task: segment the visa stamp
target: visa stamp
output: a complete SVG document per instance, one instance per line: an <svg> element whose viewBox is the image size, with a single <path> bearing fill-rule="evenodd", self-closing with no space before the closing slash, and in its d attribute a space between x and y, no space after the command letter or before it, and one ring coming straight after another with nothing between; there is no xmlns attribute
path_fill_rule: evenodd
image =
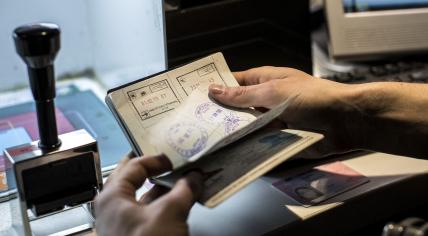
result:
<svg viewBox="0 0 428 236"><path fill-rule="evenodd" d="M199 105L195 110L195 116L199 121L222 125L224 128L224 132L226 135L231 133L238 129L244 122L249 122L249 121L239 116L234 112L226 109L212 102L207 102Z"/></svg>
<svg viewBox="0 0 428 236"><path fill-rule="evenodd" d="M221 74L217 69L215 63L209 63L190 72L181 75L176 77L176 80L183 90L187 97L196 89L201 86L207 88L209 84L213 83L227 85Z"/></svg>
<svg viewBox="0 0 428 236"><path fill-rule="evenodd" d="M126 92L132 105L135 110L139 115L142 121L144 121L172 110L176 108L180 103L180 102L172 89L169 84L167 80L162 80L157 82L143 86L137 89Z"/></svg>
<svg viewBox="0 0 428 236"><path fill-rule="evenodd" d="M170 147L182 156L186 158L190 158L201 151L206 147L208 139L208 133L204 128L194 124L188 123L178 123L173 125L168 129L167 142Z"/></svg>
<svg viewBox="0 0 428 236"><path fill-rule="evenodd" d="M229 134L235 131L240 125L242 121L242 119L238 116L234 115L232 112L226 116L224 120L225 129L225 133L228 134Z"/></svg>
<svg viewBox="0 0 428 236"><path fill-rule="evenodd" d="M202 121L214 124L224 123L226 119L228 111L225 110L225 109L218 105L212 102L206 102L197 106L195 110L195 117L200 121Z"/></svg>

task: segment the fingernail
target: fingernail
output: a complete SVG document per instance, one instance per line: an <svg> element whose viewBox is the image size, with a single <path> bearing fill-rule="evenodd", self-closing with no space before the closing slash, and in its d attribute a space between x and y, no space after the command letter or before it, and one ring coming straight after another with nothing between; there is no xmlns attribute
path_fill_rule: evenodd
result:
<svg viewBox="0 0 428 236"><path fill-rule="evenodd" d="M223 93L224 91L224 86L216 84L212 84L209 86L209 90L212 94L216 94L218 95Z"/></svg>
<svg viewBox="0 0 428 236"><path fill-rule="evenodd" d="M130 151L127 155L126 157L131 159L132 158L136 157L138 156L134 153L136 152Z"/></svg>

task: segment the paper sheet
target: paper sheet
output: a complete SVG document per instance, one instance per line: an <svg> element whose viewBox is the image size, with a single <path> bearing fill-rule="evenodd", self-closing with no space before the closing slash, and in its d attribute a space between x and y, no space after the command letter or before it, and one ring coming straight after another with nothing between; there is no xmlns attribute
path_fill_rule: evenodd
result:
<svg viewBox="0 0 428 236"><path fill-rule="evenodd" d="M288 100L265 113L261 113L253 109L237 109L219 104L210 98L207 91L201 91L197 89L192 92L186 101L155 125L148 129L148 134L147 139L171 160L174 168L177 168L189 162L195 161L201 157L231 143L256 130L267 124L283 112L288 104Z"/></svg>
<svg viewBox="0 0 428 236"><path fill-rule="evenodd" d="M204 58L181 67L132 84L108 94L108 100L110 100L122 121L121 123L126 125L127 130L139 154L152 155L158 154L159 150L147 141L148 129L164 117L168 116L177 107L186 100L189 95L195 90L207 91L209 85L213 83L220 84L231 87L234 86L239 86L229 69L223 56L220 52Z"/></svg>

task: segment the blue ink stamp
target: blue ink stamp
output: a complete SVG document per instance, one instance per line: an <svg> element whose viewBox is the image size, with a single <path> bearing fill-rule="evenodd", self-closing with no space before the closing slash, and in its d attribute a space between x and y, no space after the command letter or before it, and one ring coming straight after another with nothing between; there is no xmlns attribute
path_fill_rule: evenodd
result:
<svg viewBox="0 0 428 236"><path fill-rule="evenodd" d="M229 134L233 132L240 126L240 122L242 121L240 117L236 116L235 116L232 112L225 116L224 122L225 128L225 133L228 134Z"/></svg>
<svg viewBox="0 0 428 236"><path fill-rule="evenodd" d="M193 156L203 150L206 146L208 138L208 134L205 129L194 124L178 123L171 126L168 131L167 142L170 147L182 156L186 158L189 158Z"/></svg>
<svg viewBox="0 0 428 236"><path fill-rule="evenodd" d="M225 134L227 135L233 132L238 129L243 122L249 122L245 118L244 120L240 117L235 114L235 112L226 109L212 102L201 103L196 109L195 112L195 117L200 121L206 122L214 124L221 124L224 129Z"/></svg>
<svg viewBox="0 0 428 236"><path fill-rule="evenodd" d="M226 117L228 112L222 107L212 102L201 103L196 109L195 112L195 116L198 120L210 123L218 124L219 123L224 123L225 117Z"/></svg>

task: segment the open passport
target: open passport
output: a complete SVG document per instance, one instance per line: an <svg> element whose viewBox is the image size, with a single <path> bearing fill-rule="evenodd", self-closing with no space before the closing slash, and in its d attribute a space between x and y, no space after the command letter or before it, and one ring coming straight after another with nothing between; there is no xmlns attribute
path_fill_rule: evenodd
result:
<svg viewBox="0 0 428 236"><path fill-rule="evenodd" d="M174 166L172 171L151 179L155 183L170 187L183 175L192 170L201 171L204 175L204 190L200 202L208 207L214 207L259 177L306 148L323 138L321 134L298 130L283 129L266 126L283 112L294 98L290 98L267 112L262 113L252 108L240 109L225 106L217 102L208 95L208 86L213 83L220 84L231 87L239 86L229 69L222 54L216 53L178 68L164 72L126 84L108 91L106 103L118 121L132 146L135 153L139 155L154 155L165 154Z"/></svg>

